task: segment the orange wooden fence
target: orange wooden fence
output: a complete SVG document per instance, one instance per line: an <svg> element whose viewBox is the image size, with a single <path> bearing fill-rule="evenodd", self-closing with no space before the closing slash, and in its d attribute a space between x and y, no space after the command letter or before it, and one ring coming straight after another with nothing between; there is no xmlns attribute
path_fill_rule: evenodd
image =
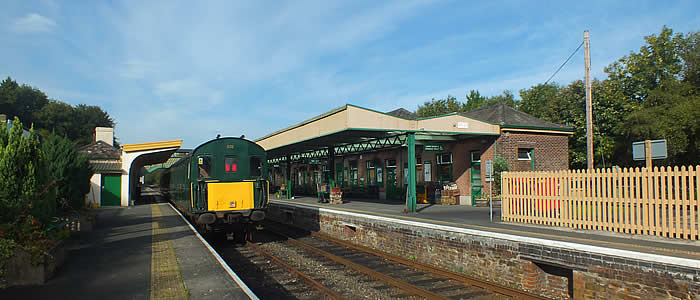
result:
<svg viewBox="0 0 700 300"><path fill-rule="evenodd" d="M698 190L700 179L700 166L676 167L616 169L574 170L547 172L502 172L502 206L501 211L502 221L528 223L635 234L662 236L672 238L698 240L698 232L700 196Z"/></svg>

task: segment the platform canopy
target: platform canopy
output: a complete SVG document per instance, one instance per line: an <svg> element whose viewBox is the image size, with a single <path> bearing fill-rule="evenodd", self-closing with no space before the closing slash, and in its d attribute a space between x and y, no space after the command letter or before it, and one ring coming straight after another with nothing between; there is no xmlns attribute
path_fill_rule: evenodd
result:
<svg viewBox="0 0 700 300"><path fill-rule="evenodd" d="M401 137L414 132L417 145L424 141L449 141L476 135L499 135L500 125L478 120L455 113L435 117L412 119L393 115L353 105L348 104L310 119L270 134L254 141L267 150L269 160L289 155L300 155L307 154L320 157L325 155L313 155L314 152L335 147L335 154L358 152L392 146L401 146L404 141Z"/></svg>
<svg viewBox="0 0 700 300"><path fill-rule="evenodd" d="M122 185L121 200L122 206L129 206L129 200L133 200L137 197L136 188L140 171L147 165L159 164L167 161L182 145L182 140L164 141L122 145L122 167L126 172L122 178Z"/></svg>

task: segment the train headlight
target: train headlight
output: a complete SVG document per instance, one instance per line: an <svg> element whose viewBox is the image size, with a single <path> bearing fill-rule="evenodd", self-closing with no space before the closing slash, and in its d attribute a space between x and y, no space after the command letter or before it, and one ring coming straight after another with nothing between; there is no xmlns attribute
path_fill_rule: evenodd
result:
<svg viewBox="0 0 700 300"><path fill-rule="evenodd" d="M236 202L235 201L231 201L229 206L233 208L237 207L236 206Z"/></svg>

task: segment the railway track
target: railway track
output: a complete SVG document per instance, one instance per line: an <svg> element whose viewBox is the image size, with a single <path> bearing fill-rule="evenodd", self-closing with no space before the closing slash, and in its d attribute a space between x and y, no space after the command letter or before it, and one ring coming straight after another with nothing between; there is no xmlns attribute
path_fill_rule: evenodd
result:
<svg viewBox="0 0 700 300"><path fill-rule="evenodd" d="M265 230L257 233L254 243L250 242L241 247L233 247L228 243L220 242L223 248L219 251L252 290L262 299L462 299L545 299L540 297L465 276L389 255L316 233L310 233L290 228L268 224Z"/></svg>

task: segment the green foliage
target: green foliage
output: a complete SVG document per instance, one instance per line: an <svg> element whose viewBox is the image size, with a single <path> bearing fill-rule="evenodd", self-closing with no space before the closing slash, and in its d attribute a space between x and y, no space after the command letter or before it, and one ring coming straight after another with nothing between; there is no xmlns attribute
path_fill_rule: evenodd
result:
<svg viewBox="0 0 700 300"><path fill-rule="evenodd" d="M165 170L166 169L161 168L149 173L144 176L144 183L148 185L160 185L160 183L161 177Z"/></svg>
<svg viewBox="0 0 700 300"><path fill-rule="evenodd" d="M48 174L56 183L58 190L58 203L64 208L79 209L83 206L84 196L90 189L90 179L93 174L93 171L89 164L87 156L78 152L74 144L66 138L51 134L42 141L42 149L44 156L48 163Z"/></svg>
<svg viewBox="0 0 700 300"><path fill-rule="evenodd" d="M34 120L32 116L33 112L40 109L49 102L47 97L44 93L37 89L27 85L20 85L9 77L0 83L0 112L9 115L10 117L15 116L25 121L26 124L32 124Z"/></svg>
<svg viewBox="0 0 700 300"><path fill-rule="evenodd" d="M4 288L6 284L4 279L5 267L5 262L12 256L17 245L15 241L11 239L6 237L4 233L0 233L0 288Z"/></svg>
<svg viewBox="0 0 700 300"><path fill-rule="evenodd" d="M99 107L82 104L75 106L56 100L49 100L47 96L38 89L27 85L20 85L10 77L0 82L0 113L13 117L18 117L27 124L33 124L41 136L47 136L52 132L68 138L78 145L89 144L93 140L94 127L114 127L114 122L107 113Z"/></svg>
<svg viewBox="0 0 700 300"><path fill-rule="evenodd" d="M436 100L433 98L430 102L426 102L422 105L419 105L418 109L416 113L419 117L426 117L437 116L461 111L462 105L455 97L448 95L446 99L442 99Z"/></svg>
<svg viewBox="0 0 700 300"><path fill-rule="evenodd" d="M502 172L509 171L509 165L506 159L499 155L496 155L493 162L494 176L494 191L498 194L500 194L501 188L501 176Z"/></svg>
<svg viewBox="0 0 700 300"><path fill-rule="evenodd" d="M466 95L466 102L462 103L458 101L455 97L448 95L446 99L435 100L434 98L430 101L426 102L418 107L416 114L420 117L430 117L443 115L456 112L464 112L491 105L498 104L505 104L512 107L517 108L517 103L512 92L506 90L500 95L489 97L484 97L476 90L471 90L469 94Z"/></svg>
<svg viewBox="0 0 700 300"><path fill-rule="evenodd" d="M114 122L107 113L97 106L90 106L82 104L75 106L75 107L63 102L53 100L39 110L35 111L34 115L37 127L41 129L42 136L47 136L53 133L66 137L78 145L88 144L92 141L95 127L114 127Z"/></svg>
<svg viewBox="0 0 700 300"><path fill-rule="evenodd" d="M9 133L5 124L0 124L0 223L5 223L12 220L26 210L31 209L33 213L43 221L55 215L55 199L51 198L52 185L48 183L48 178L45 165L42 157L38 138L32 127L29 136L25 137L22 133L22 124L16 117Z"/></svg>

